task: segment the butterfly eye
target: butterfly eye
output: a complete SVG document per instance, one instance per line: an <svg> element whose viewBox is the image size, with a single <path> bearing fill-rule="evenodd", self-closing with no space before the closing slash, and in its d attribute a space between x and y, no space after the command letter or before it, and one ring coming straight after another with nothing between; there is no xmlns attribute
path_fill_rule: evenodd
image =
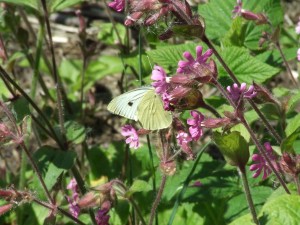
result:
<svg viewBox="0 0 300 225"><path fill-rule="evenodd" d="M129 101L131 102L128 102L128 105L131 106L133 105L133 102Z"/></svg>

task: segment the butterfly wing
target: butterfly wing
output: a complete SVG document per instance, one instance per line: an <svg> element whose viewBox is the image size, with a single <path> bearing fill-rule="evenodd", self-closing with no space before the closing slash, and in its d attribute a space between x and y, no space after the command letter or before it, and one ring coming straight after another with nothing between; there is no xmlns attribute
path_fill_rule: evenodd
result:
<svg viewBox="0 0 300 225"><path fill-rule="evenodd" d="M149 90L153 90L153 88L151 87L141 87L125 93L113 99L109 104L107 108L108 110L114 114L116 114L132 120L138 120L137 113L137 109L141 101L144 96Z"/></svg>
<svg viewBox="0 0 300 225"><path fill-rule="evenodd" d="M157 130L166 128L170 126L172 122L172 116L170 112L169 111L165 111L163 107L163 102L160 96L156 94L154 89L152 89L147 92L143 97L140 102L138 106L137 113L137 117L144 129L151 130Z"/></svg>

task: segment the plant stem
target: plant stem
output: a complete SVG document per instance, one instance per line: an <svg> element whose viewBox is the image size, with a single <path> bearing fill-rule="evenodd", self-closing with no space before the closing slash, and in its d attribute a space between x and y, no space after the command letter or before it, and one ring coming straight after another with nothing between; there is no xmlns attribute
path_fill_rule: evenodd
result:
<svg viewBox="0 0 300 225"><path fill-rule="evenodd" d="M27 148L24 142L19 145L22 147L26 154L28 158L30 163L31 163L32 167L36 174L45 192L49 202L53 205L55 204L55 202L52 197L42 177L37 165L34 160L30 152Z"/></svg>
<svg viewBox="0 0 300 225"><path fill-rule="evenodd" d="M177 210L182 199L186 191L194 173L199 161L200 161L201 157L206 149L211 143L212 142L209 142L205 144L200 151L196 159L193 164L193 166L190 172L186 178L183 184L183 186L180 192L177 196L176 201L173 207L172 213L168 222L168 225L172 225L173 222L175 218Z"/></svg>
<svg viewBox="0 0 300 225"><path fill-rule="evenodd" d="M72 220L78 224L85 225L87 225L81 221L73 216L69 213L63 209L59 207L57 207L57 210L64 215ZM42 206L51 210L55 210L55 206L51 205L48 204L44 202L39 200L39 199L34 198L33 201L38 204Z"/></svg>
<svg viewBox="0 0 300 225"><path fill-rule="evenodd" d="M60 80L58 76L56 63L54 49L52 37L52 34L50 25L48 12L47 7L46 0L41 0L42 5L44 13L44 17L46 25L46 27L49 39L50 48L52 63L53 70L54 80L56 86L57 92L56 90L57 98L57 104L59 121L61 134L63 138L64 142L66 139L65 135L66 133L64 125L64 118L63 105L61 89L61 85Z"/></svg>
<svg viewBox="0 0 300 225"><path fill-rule="evenodd" d="M259 223L255 209L254 205L250 191L248 182L247 177L245 171L245 166L237 168L240 176L241 176L243 184L245 194L247 201L252 217L254 223L258 225L259 225Z"/></svg>
<svg viewBox="0 0 300 225"><path fill-rule="evenodd" d="M163 173L161 184L156 197L155 201L153 203L151 211L150 218L148 225L152 225L154 218L155 218L156 210L158 206L162 196L163 192L166 182L167 176L164 174Z"/></svg>

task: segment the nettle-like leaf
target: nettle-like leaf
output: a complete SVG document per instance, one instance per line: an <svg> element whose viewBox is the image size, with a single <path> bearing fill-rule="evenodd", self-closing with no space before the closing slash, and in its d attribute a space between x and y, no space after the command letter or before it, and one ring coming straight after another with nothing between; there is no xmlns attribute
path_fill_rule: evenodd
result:
<svg viewBox="0 0 300 225"><path fill-rule="evenodd" d="M146 52L154 64L158 64L158 65L163 67L165 70L169 70L175 73L177 66L179 60L184 60L183 56L182 56L185 51L187 51L191 52L191 54L195 56L196 48L197 45L203 45L203 43L199 44L191 43L187 43L189 44L175 45L170 45L165 47L161 47L157 49L148 51ZM204 45L204 51L207 49Z"/></svg>
<svg viewBox="0 0 300 225"><path fill-rule="evenodd" d="M247 50L243 48L233 47L224 48L221 53L224 60L236 76L240 82L252 83L254 81L257 83L262 83L268 79L269 79L279 72L279 69L275 68L256 59L255 57L251 56ZM228 76L226 72L222 66L217 63L218 65L219 76L222 77Z"/></svg>
<svg viewBox="0 0 300 225"><path fill-rule="evenodd" d="M299 195L289 195L285 194L287 195L282 195L278 197L267 202L266 203L263 207L259 215L259 220L261 224L268 225L298 225L300 220L300 199Z"/></svg>
<svg viewBox="0 0 300 225"><path fill-rule="evenodd" d="M76 155L76 153L72 151L65 152L54 148L50 146L43 146L35 152L33 156L37 163L38 167L41 172L44 179L46 185L49 190L57 183L59 177L62 173L67 171L72 168L73 165L75 161ZM40 184L36 177L35 176L35 181L33 184L35 190L39 190L38 193L41 194L41 189Z"/></svg>
<svg viewBox="0 0 300 225"><path fill-rule="evenodd" d="M225 36L232 26L233 20L232 15L232 11L236 4L235 0L228 1L218 0L212 0L208 3L203 5L199 5L198 11L201 16L204 17L206 26L206 35L211 39L221 40ZM282 23L283 19L283 12L279 1L275 0L263 0L257 1L243 0L243 8L247 10L252 11L255 13L265 13L269 20L273 26L277 26L278 24ZM247 27L244 40L246 40L246 45L244 46L249 46L253 45L252 40L258 40L258 33L261 28L257 26L253 27ZM245 21L250 24L254 22Z"/></svg>
<svg viewBox="0 0 300 225"><path fill-rule="evenodd" d="M86 132L84 126L74 121L66 121L64 125L66 130L66 134L67 140L74 143L75 144L79 144L83 142L85 140L86 136Z"/></svg>

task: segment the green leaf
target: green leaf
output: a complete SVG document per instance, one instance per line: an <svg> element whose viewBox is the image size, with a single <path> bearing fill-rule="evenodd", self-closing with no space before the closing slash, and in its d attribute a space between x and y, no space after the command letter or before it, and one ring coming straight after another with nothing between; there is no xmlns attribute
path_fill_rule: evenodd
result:
<svg viewBox="0 0 300 225"><path fill-rule="evenodd" d="M299 138L300 132L300 127L298 128L291 134L284 139L281 144L281 148L282 152L294 152L293 147L295 141Z"/></svg>
<svg viewBox="0 0 300 225"><path fill-rule="evenodd" d="M146 52L147 54L151 59L153 63L153 64L157 64L160 66L164 67L165 71L166 70L176 71L177 65L179 60L183 60L184 59L182 55L185 51L187 51L191 52L191 54L195 56L196 51L195 49L198 44L192 43L188 43L190 44L174 45L170 45L166 47L161 47L155 50L151 50Z"/></svg>
<svg viewBox="0 0 300 225"><path fill-rule="evenodd" d="M235 220L231 223L228 225L242 225L240 224L247 225L256 225L254 224L256 223L252 222L252 218L251 214L247 214L243 216L242 216Z"/></svg>
<svg viewBox="0 0 300 225"><path fill-rule="evenodd" d="M128 195L128 197L137 192L147 192L152 190L152 186L146 182L142 180L135 180L129 189L126 194L127 197Z"/></svg>
<svg viewBox="0 0 300 225"><path fill-rule="evenodd" d="M115 44L119 42L118 36L120 37L123 44L125 43L127 35L126 34L126 30L125 26L119 23L118 23L113 26L113 24L111 23L93 23L93 27L97 27L99 30L99 32L97 38L102 42L105 44L110 45L117 48L119 47ZM117 35L116 30L118 31L118 35Z"/></svg>
<svg viewBox="0 0 300 225"><path fill-rule="evenodd" d="M261 224L268 225L298 225L300 220L300 199L299 195L289 195L285 194L287 195L282 195L277 198L273 199L270 201L266 202L266 203L263 207L259 215L260 215L259 220Z"/></svg>
<svg viewBox="0 0 300 225"><path fill-rule="evenodd" d="M224 60L236 76L240 82L252 83L254 81L257 83L261 83L272 77L280 71L276 68L272 67L258 60L254 57L252 57L246 49L235 47L224 48L221 54ZM220 78L228 75L227 74L223 67L219 65L218 68Z"/></svg>
<svg viewBox="0 0 300 225"><path fill-rule="evenodd" d="M283 62L283 60L281 56L279 51L276 49L272 49L274 50L269 50L264 52L264 53L256 55L256 58L263 62L275 67L281 67ZM285 48L281 51L283 51L283 54L287 60L287 61L294 60L296 57L296 53L298 48Z"/></svg>
<svg viewBox="0 0 300 225"><path fill-rule="evenodd" d="M47 187L49 190L55 185L58 180L58 178L62 173L67 171L72 168L73 165L75 161L76 155L76 153L71 151L66 152L64 151L59 150L49 146L43 146L35 152L33 156L37 163L38 167L41 172ZM35 184L36 188L40 188L39 184Z"/></svg>
<svg viewBox="0 0 300 225"><path fill-rule="evenodd" d="M13 101L12 108L12 112L17 122L17 123L21 123L26 116L30 115L30 111L28 102L24 97L20 97L15 101Z"/></svg>
<svg viewBox="0 0 300 225"><path fill-rule="evenodd" d="M235 3L235 1L234 1L213 0L208 3L203 5L199 5L198 11L201 16L204 17L206 30L205 32L209 39L217 39L225 36L228 30L230 29L232 21L232 15L231 13L234 7Z"/></svg>
<svg viewBox="0 0 300 225"><path fill-rule="evenodd" d="M297 115L293 117L293 118L289 120L287 126L285 130L286 136L289 136L290 135L296 130L300 127L300 114L297 114Z"/></svg>
<svg viewBox="0 0 300 225"><path fill-rule="evenodd" d="M54 0L50 1L47 2L49 2L48 4L48 8L50 8L50 12L52 13L58 11L60 11L72 6L80 3L84 1L85 0Z"/></svg>
<svg viewBox="0 0 300 225"><path fill-rule="evenodd" d="M3 2L17 5L18 6L25 6L35 10L38 11L40 5L40 1L38 0L28 0L24 1L22 0L0 0L0 2Z"/></svg>
<svg viewBox="0 0 300 225"><path fill-rule="evenodd" d="M66 121L64 125L66 130L66 134L67 140L74 143L75 144L79 144L83 142L85 140L86 136L86 132L84 126L74 121Z"/></svg>
<svg viewBox="0 0 300 225"><path fill-rule="evenodd" d="M243 138L239 132L235 131L228 134L221 135L220 133L216 132L214 132L213 137L213 139L228 163L233 166L245 166L248 161L249 157L249 146L245 139Z"/></svg>

